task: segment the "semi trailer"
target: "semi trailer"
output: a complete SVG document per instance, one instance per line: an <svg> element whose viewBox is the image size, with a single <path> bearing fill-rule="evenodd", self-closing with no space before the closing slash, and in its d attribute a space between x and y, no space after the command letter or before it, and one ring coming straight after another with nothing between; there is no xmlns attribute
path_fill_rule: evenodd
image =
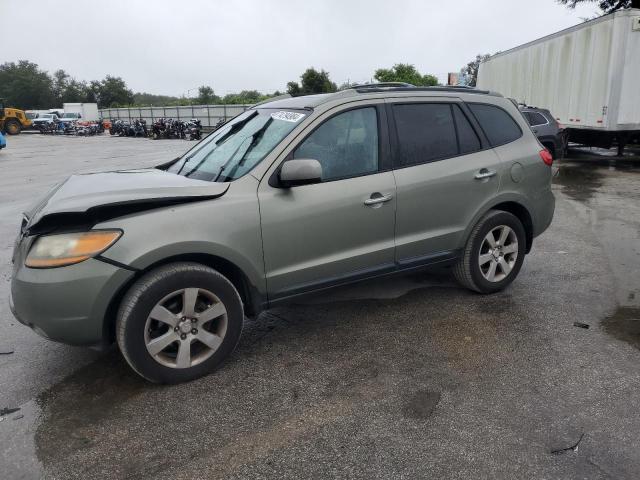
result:
<svg viewBox="0 0 640 480"><path fill-rule="evenodd" d="M521 103L550 110L561 124L566 126L570 142L605 148L617 145L619 156L628 143L640 143L640 9L626 9L586 22L492 56L479 66L477 88L494 90Z"/></svg>

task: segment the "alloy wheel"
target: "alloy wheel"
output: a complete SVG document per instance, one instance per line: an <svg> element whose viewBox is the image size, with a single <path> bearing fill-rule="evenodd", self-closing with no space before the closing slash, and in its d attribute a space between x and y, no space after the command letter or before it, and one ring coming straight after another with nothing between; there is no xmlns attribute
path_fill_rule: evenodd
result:
<svg viewBox="0 0 640 480"><path fill-rule="evenodd" d="M480 247L480 251L478 259L480 270L484 278L488 281L494 283L502 281L510 274L516 263L518 256L518 241L517 236L514 230L508 226L504 225L500 225L490 230L484 238Z"/></svg>
<svg viewBox="0 0 640 480"><path fill-rule="evenodd" d="M228 321L226 308L219 298L210 291L200 288L185 288L174 292L161 299L150 312L146 321L144 335L145 344L148 352L158 363L171 368L189 368L201 363L213 355L221 345L226 333Z"/></svg>

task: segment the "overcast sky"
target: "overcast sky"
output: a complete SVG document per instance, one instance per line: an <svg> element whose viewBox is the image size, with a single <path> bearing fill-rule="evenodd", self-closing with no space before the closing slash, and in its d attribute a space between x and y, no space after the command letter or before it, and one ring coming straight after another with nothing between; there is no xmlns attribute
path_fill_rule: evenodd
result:
<svg viewBox="0 0 640 480"><path fill-rule="evenodd" d="M593 4L571 11L551 0L313 0L107 0L0 0L0 15L3 46L0 50L0 63L28 58L50 72L61 67L78 80L102 79L106 74L121 76L134 91L174 95L193 94L199 85L211 85L218 95L249 88L264 91L285 90L287 81L294 80L309 66L326 69L336 83L370 80L375 69L403 62L415 64L421 72L436 74L444 82L448 71L457 71L477 54L504 50L581 22L581 17L592 17L597 11Z"/></svg>

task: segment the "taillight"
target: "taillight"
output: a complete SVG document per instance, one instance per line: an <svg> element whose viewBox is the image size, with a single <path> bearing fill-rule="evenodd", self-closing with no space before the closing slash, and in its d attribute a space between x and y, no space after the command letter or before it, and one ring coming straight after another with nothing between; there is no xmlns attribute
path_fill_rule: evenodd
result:
<svg viewBox="0 0 640 480"><path fill-rule="evenodd" d="M553 157L551 153L546 149L544 149L539 152L539 154L542 160L546 165L551 166L553 162Z"/></svg>

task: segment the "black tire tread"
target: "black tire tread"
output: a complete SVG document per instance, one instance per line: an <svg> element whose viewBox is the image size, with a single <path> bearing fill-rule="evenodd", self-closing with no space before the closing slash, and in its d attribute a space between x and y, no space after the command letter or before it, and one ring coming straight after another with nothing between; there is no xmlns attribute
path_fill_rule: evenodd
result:
<svg viewBox="0 0 640 480"><path fill-rule="evenodd" d="M471 263L473 260L473 249L479 233L487 221L494 217L506 214L513 215L501 210L489 210L476 224L470 234L464 248L463 253L452 269L454 277L460 285L478 293L484 293L482 289L476 283L473 278L471 271Z"/></svg>
<svg viewBox="0 0 640 480"><path fill-rule="evenodd" d="M237 290L227 278L214 269L198 263L192 262L180 262L164 265L150 271L142 276L138 281L133 284L123 298L118 310L116 326L116 340L119 348L126 361L137 374L151 382L158 383L158 380L147 376L136 368L130 356L126 346L125 337L125 332L127 323L131 316L133 310L140 298L152 285L168 277L184 273L195 272L200 272L214 275L231 286L237 297L239 303L242 307L242 300Z"/></svg>

